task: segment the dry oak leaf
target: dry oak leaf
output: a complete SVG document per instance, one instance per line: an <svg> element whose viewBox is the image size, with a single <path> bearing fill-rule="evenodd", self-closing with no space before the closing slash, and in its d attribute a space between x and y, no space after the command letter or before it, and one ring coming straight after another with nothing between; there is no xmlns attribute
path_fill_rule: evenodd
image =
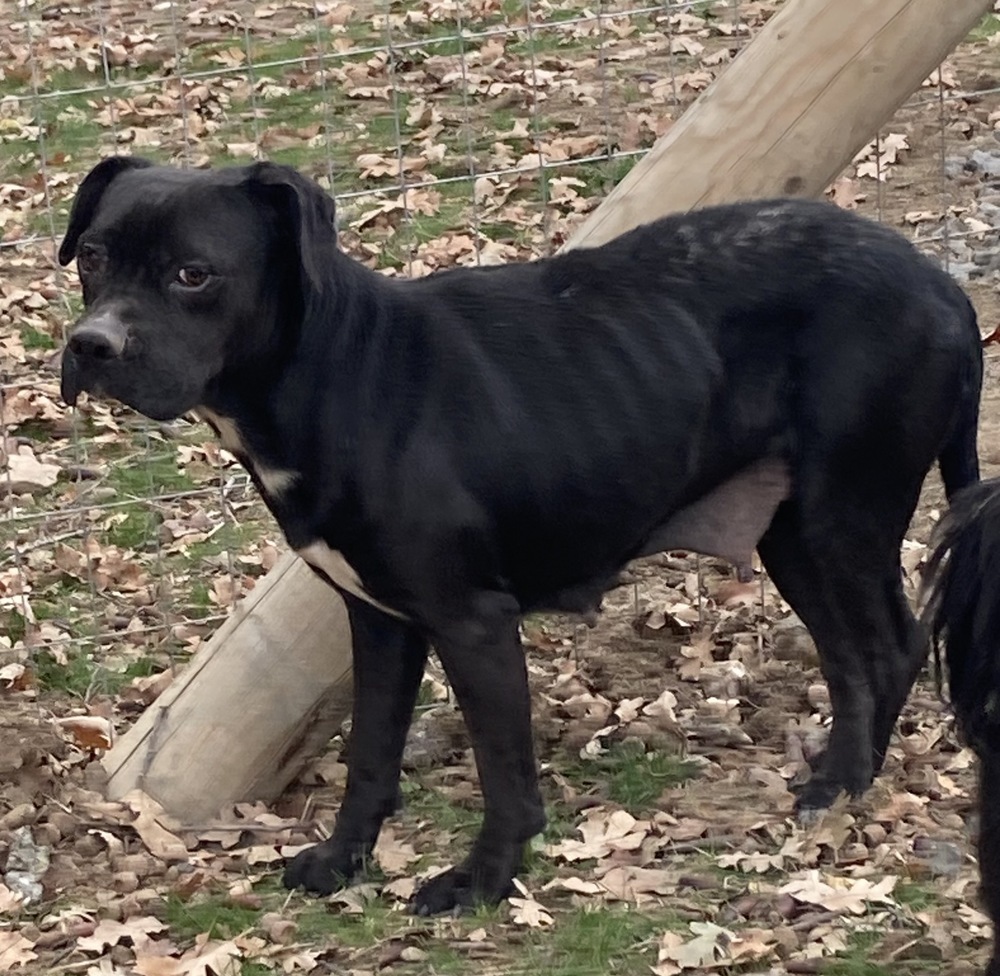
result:
<svg viewBox="0 0 1000 976"><path fill-rule="evenodd" d="M420 856L410 844L397 839L395 832L391 827L383 827L374 849L373 854L381 869L388 875L394 875L402 873L414 862L419 860Z"/></svg>
<svg viewBox="0 0 1000 976"><path fill-rule="evenodd" d="M885 180L889 175L889 168L898 162L900 151L910 149L906 134L896 133L889 133L878 142L872 141L859 151L853 160L857 164L856 175L860 178L864 177Z"/></svg>
<svg viewBox="0 0 1000 976"><path fill-rule="evenodd" d="M151 916L132 918L123 923L112 919L102 919L92 934L78 939L76 947L82 951L101 953L116 945L124 938L129 938L135 943L143 940L151 934L161 932L169 928L166 924Z"/></svg>
<svg viewBox="0 0 1000 976"><path fill-rule="evenodd" d="M43 491L56 483L60 469L57 465L38 461L30 447L22 444L16 454L12 454L7 458L6 476L0 480L0 484L14 494L31 494Z"/></svg>
<svg viewBox="0 0 1000 976"><path fill-rule="evenodd" d="M588 881L575 875L569 877L553 879L545 884L542 890L546 891L557 888L579 894L592 896L602 894L605 889L598 882Z"/></svg>
<svg viewBox="0 0 1000 976"><path fill-rule="evenodd" d="M595 808L578 828L583 840L566 839L545 848L545 855L571 861L605 857L616 850L634 850L640 847L650 828L649 821L638 821L624 810L618 810L609 815L601 808Z"/></svg>
<svg viewBox="0 0 1000 976"><path fill-rule="evenodd" d="M134 679L123 689L122 694L126 699L141 702L147 705L151 704L169 685L173 681L174 673L169 669L152 675L138 677Z"/></svg>
<svg viewBox="0 0 1000 976"><path fill-rule="evenodd" d="M876 884L866 878L852 879L832 877L829 883L823 880L818 870L812 870L805 877L790 881L779 889L778 894L789 894L797 901L818 905L829 911L846 912L857 915L865 914L872 902L890 905L896 904L890 896L898 878L889 874Z"/></svg>
<svg viewBox="0 0 1000 976"><path fill-rule="evenodd" d="M164 861L180 861L187 860L188 854L186 847L182 841L163 824L169 819L160 804L141 790L136 789L128 792L122 799L137 816L131 825L138 834L150 853Z"/></svg>
<svg viewBox="0 0 1000 976"><path fill-rule="evenodd" d="M98 715L80 715L54 719L55 724L64 732L69 734L75 744L82 749L101 750L109 750L114 742L114 728L109 719Z"/></svg>
<svg viewBox="0 0 1000 976"><path fill-rule="evenodd" d="M513 896L509 898L511 920L516 924L536 929L552 925L554 921L552 916L541 904L535 901L527 889L518 879L514 879L514 885L522 897Z"/></svg>
<svg viewBox="0 0 1000 976"><path fill-rule="evenodd" d="M686 969L702 969L712 967L727 954L726 949L731 939L731 934L726 930L710 922L692 922L690 928L695 937L687 941L677 932L665 932L661 938L658 954L657 966L651 969L656 976L672 976Z"/></svg>
<svg viewBox="0 0 1000 976"><path fill-rule="evenodd" d="M16 894L5 885L0 882L0 915L17 911L24 905L24 900L20 895Z"/></svg>
<svg viewBox="0 0 1000 976"><path fill-rule="evenodd" d="M279 913L269 912L261 916L259 924L272 942L284 945L290 944L293 940L298 925L293 920L284 918Z"/></svg>
<svg viewBox="0 0 1000 976"><path fill-rule="evenodd" d="M18 662L12 662L0 668L0 687L17 692L31 686L30 673L25 665Z"/></svg>
<svg viewBox="0 0 1000 976"><path fill-rule="evenodd" d="M298 972L309 972L317 967L319 958L322 954L322 950L311 950L300 948L283 949L275 958L280 959L281 971L286 974Z"/></svg>
<svg viewBox="0 0 1000 976"><path fill-rule="evenodd" d="M859 188L857 182L849 177L844 176L835 181L825 190L826 194L834 204L843 209L852 210L857 209L859 193Z"/></svg>
<svg viewBox="0 0 1000 976"><path fill-rule="evenodd" d="M383 887L383 894L389 895L403 902L407 902L413 895L417 889L418 883L417 879L411 876L405 876L391 881Z"/></svg>
<svg viewBox="0 0 1000 976"><path fill-rule="evenodd" d="M32 943L18 932L10 931L0 931L0 972L8 972L18 966L23 966L37 958L37 954L33 950Z"/></svg>
<svg viewBox="0 0 1000 976"><path fill-rule="evenodd" d="M153 955L147 956L138 954L132 968L140 976L240 976L242 971L241 958L242 954L235 941L211 942L206 932L196 937L195 946L179 958Z"/></svg>
<svg viewBox="0 0 1000 976"><path fill-rule="evenodd" d="M620 865L611 868L601 876L600 883L609 898L632 903L637 905L649 900L650 895L667 895L676 891L676 875L672 872L662 869Z"/></svg>

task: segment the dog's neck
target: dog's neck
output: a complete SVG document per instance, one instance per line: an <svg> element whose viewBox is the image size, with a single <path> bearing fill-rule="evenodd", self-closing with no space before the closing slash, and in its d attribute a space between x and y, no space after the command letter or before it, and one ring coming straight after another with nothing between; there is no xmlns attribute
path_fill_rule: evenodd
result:
<svg viewBox="0 0 1000 976"><path fill-rule="evenodd" d="M356 457L360 426L385 399L370 392L384 376L380 366L393 339L400 285L339 252L331 259L336 265L324 290L291 296L276 313L287 336L278 353L272 348L256 356L249 349L237 366L214 380L195 413L213 427L223 448L236 456L251 475L275 515L284 523L282 508L302 503L295 486L304 484L301 460L321 453L329 458L331 443L336 445L334 456L342 458L346 471ZM326 470L325 507L350 488L336 484L338 471ZM288 317L293 308L297 317Z"/></svg>

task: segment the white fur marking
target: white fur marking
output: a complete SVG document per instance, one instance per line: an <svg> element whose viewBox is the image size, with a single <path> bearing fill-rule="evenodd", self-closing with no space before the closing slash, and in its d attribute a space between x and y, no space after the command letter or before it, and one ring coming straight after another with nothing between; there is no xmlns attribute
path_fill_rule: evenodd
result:
<svg viewBox="0 0 1000 976"><path fill-rule="evenodd" d="M264 489L272 498L276 498L289 489L299 476L295 471L265 468L255 464L254 469L259 480Z"/></svg>
<svg viewBox="0 0 1000 976"><path fill-rule="evenodd" d="M221 447L233 454L246 453L235 421L231 418L221 416L206 408L201 407L196 410L198 416L216 429Z"/></svg>
<svg viewBox="0 0 1000 976"><path fill-rule="evenodd" d="M405 619L405 616L379 602L366 591L358 574L346 560L341 552L333 549L321 541L317 541L297 551L299 556L312 566L324 572L328 578L343 590L396 618Z"/></svg>
<svg viewBox="0 0 1000 976"><path fill-rule="evenodd" d="M277 499L282 494L287 491L298 477L298 473L294 471L270 468L260 465L247 449L242 440L236 423L233 419L221 416L206 408L198 408L196 414L216 429L221 448L242 458L244 465L254 473L268 495L273 499Z"/></svg>

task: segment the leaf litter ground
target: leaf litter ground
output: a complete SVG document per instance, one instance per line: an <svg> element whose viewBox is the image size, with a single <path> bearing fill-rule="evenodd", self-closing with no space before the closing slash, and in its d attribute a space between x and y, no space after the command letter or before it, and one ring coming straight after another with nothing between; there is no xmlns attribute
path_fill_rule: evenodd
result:
<svg viewBox="0 0 1000 976"><path fill-rule="evenodd" d="M343 794L345 733L272 808L246 803L197 828L182 829L140 792L117 804L102 800L99 756L278 557L281 537L232 461L198 424L152 425L116 407L90 402L72 416L59 404L57 348L77 306L74 277L53 267L51 242L81 174L116 145L163 160L235 162L263 154L300 166L350 195L341 201L344 246L374 267L416 275L455 264L528 258L554 249L600 198L766 20L777 4L711 5L619 16L606 3L599 23L574 3L540 5L530 32L520 5L483 0L465 8L479 35L456 41L456 5L334 6L204 3L171 20L170 5L107 4L103 24L72 4L46 7L31 36L13 4L4 4L0 33L0 95L63 91L57 98L0 99L0 233L6 243L0 293L0 356L3 364L4 562L0 567L0 865L0 968L26 973L171 974L295 972L512 973L968 973L982 960L989 929L976 907L970 756L926 676L911 695L880 781L861 801L842 802L809 830L794 824L788 788L823 741L830 708L810 641L769 584L738 585L723 566L674 555L643 561L609 597L594 630L564 618L529 618L524 627L550 826L532 849L516 895L497 909L458 919L414 920L400 911L416 880L439 868L474 835L481 809L466 734L439 674L430 670L406 757L403 810L387 825L366 878L327 901L286 894L277 882L281 858L322 836ZM989 18L829 191L837 202L896 224L941 255L959 239L995 248L988 174L964 166L943 176L942 136L952 156L991 151L998 118L996 22ZM1000 466L996 355L989 353L981 449L987 476ZM931 477L904 556L911 592L942 492ZM996 274L985 259L967 283L987 332L997 324ZM103 47L115 88L101 87ZM399 193L399 170L417 186Z"/></svg>

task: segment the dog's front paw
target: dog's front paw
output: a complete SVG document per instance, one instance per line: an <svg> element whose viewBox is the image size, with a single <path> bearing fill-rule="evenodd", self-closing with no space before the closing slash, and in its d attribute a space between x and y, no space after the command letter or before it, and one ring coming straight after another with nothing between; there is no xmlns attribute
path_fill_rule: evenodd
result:
<svg viewBox="0 0 1000 976"><path fill-rule="evenodd" d="M839 782L831 782L815 774L811 779L796 790L794 808L797 819L803 826L808 827L818 822L836 802L842 793L847 792L849 796L859 796L864 790L845 791Z"/></svg>
<svg viewBox="0 0 1000 976"><path fill-rule="evenodd" d="M432 878L416 891L410 900L409 911L415 915L426 916L450 912L458 913L482 905L495 905L512 893L514 889L512 876L494 878L487 884L480 873L477 879L464 865L450 869Z"/></svg>
<svg viewBox="0 0 1000 976"><path fill-rule="evenodd" d="M411 898L409 908L411 913L424 916L453 911L460 911L482 905L495 905L514 892L513 880L522 863L523 844L500 841L489 842L480 837L472 852L464 862L430 879Z"/></svg>
<svg viewBox="0 0 1000 976"><path fill-rule="evenodd" d="M359 870L362 860L358 852L353 852L341 845L332 846L328 840L298 853L285 867L282 880L285 887L289 889L304 888L307 892L326 896L346 886Z"/></svg>

